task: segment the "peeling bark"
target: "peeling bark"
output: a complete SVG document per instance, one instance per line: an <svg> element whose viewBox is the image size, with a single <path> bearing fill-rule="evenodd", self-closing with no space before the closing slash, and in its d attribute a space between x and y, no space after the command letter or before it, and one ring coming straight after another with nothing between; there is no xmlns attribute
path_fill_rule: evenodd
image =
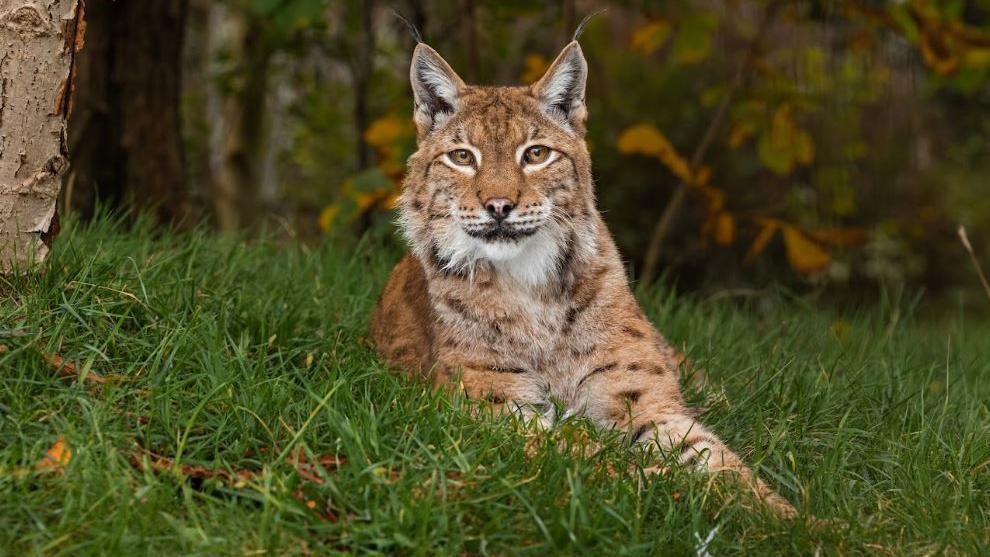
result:
<svg viewBox="0 0 990 557"><path fill-rule="evenodd" d="M78 0L0 0L0 271L25 268L33 262L40 262L47 256L57 225L55 221L56 201L63 174L68 166L66 119L70 109L75 56L82 47L85 28L84 5Z"/></svg>

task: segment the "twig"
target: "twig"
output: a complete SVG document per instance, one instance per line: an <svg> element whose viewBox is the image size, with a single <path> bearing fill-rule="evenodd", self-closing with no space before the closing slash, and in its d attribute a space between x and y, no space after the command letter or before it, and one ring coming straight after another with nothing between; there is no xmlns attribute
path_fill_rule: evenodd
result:
<svg viewBox="0 0 990 557"><path fill-rule="evenodd" d="M960 225L958 229L958 233L960 240L971 259L987 297L990 301L990 283L984 273L976 257L975 253L969 240L964 226Z"/></svg>
<svg viewBox="0 0 990 557"><path fill-rule="evenodd" d="M760 47L763 36L772 23L781 2L775 0L766 9L745 57L739 66L725 96L691 157L690 164L692 169L697 169L714 140L724 121L734 97L743 84L746 72L753 62ZM640 277L641 284L647 285L651 283L656 275L662 244L668 233L674 219L686 197L688 185L681 181L653 229L645 256L643 270Z"/></svg>

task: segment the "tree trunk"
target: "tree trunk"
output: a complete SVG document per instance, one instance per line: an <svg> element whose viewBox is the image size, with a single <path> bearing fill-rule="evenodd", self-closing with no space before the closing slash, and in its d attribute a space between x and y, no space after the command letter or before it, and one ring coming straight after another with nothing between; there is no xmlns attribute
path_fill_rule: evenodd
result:
<svg viewBox="0 0 990 557"><path fill-rule="evenodd" d="M73 120L71 142L74 170L70 180L75 197L98 199L110 206L128 205L141 209L153 209L159 222L177 222L189 214L181 130L181 62L188 0L89 0L90 29L94 39L93 48L86 50L80 61L79 112Z"/></svg>
<svg viewBox="0 0 990 557"><path fill-rule="evenodd" d="M373 26L373 14L375 6L374 0L361 0L358 6L360 22L359 38L354 58L351 62L351 69L354 87L355 104L353 113L356 138L358 168L363 170L371 166L371 151L364 139L364 133L370 125L370 120L368 102L371 76L373 72L375 41Z"/></svg>
<svg viewBox="0 0 990 557"><path fill-rule="evenodd" d="M272 53L269 42L265 37L265 22L257 18L250 18L242 41L243 63L239 71L240 87L237 93L235 116L231 123L231 133L228 156L228 161L238 188L238 207L241 227L250 227L259 221L259 187L262 149L266 136L266 121L264 108L269 86L269 69Z"/></svg>
<svg viewBox="0 0 990 557"><path fill-rule="evenodd" d="M277 211L280 198L280 160L283 153L290 148L293 140L293 132L289 113L297 94L291 77L295 69L295 61L293 57L278 53L273 56L273 62L269 66L269 71L273 73L269 80L274 84L269 89L264 108L267 119L265 139L262 143L262 148L258 190L260 207L268 214L273 214Z"/></svg>
<svg viewBox="0 0 990 557"><path fill-rule="evenodd" d="M235 15L223 4L216 3L210 6L206 55L211 62L211 71L207 72L205 91L207 120L209 126L208 151L208 191L215 221L219 230L226 232L236 231L240 225L240 205L239 184L231 163L240 143L232 132L233 123L241 113L238 95L232 94L221 84L223 69L218 60L233 57L239 65L243 57L242 48L247 26L243 18Z"/></svg>
<svg viewBox="0 0 990 557"><path fill-rule="evenodd" d="M217 4L211 11L211 33L208 55L214 59L225 59L222 71L214 71L207 88L207 108L210 126L209 154L211 203L219 230L228 232L251 227L262 217L260 194L271 115L266 113L266 100L269 96L271 63L273 52L265 21L257 17L246 17Z"/></svg>
<svg viewBox="0 0 990 557"><path fill-rule="evenodd" d="M75 54L82 48L85 29L84 7L76 0L51 0L43 4L37 0L0 0L0 270L7 271L41 261L47 256L57 225L55 207L62 176L68 164L66 142L66 119L70 111Z"/></svg>
<svg viewBox="0 0 990 557"><path fill-rule="evenodd" d="M474 0L465 0L464 4L463 13L465 20L463 26L467 51L468 64L465 70L465 77L469 83L477 83L481 76L480 57L478 39L478 26L476 5Z"/></svg>

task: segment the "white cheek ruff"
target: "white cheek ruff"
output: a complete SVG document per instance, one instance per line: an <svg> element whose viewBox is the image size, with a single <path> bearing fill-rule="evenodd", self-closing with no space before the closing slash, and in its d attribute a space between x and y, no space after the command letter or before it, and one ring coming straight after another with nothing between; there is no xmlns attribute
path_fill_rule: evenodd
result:
<svg viewBox="0 0 990 557"><path fill-rule="evenodd" d="M520 283L531 286L539 286L547 283L550 278L555 275L560 245L559 240L549 228L544 228L534 235L515 243L511 243L505 248L514 248L514 252L507 250L502 253L503 257L497 260L491 258L497 269L503 271Z"/></svg>
<svg viewBox="0 0 990 557"><path fill-rule="evenodd" d="M463 230L461 226L454 225L441 230L435 239L441 258L445 263L444 271L466 272L470 276L475 266L479 261L486 260L492 263L496 269L522 284L535 287L545 284L555 273L561 247L560 233L554 229L545 227L531 236L514 241L499 241L491 242L473 237Z"/></svg>
<svg viewBox="0 0 990 557"><path fill-rule="evenodd" d="M431 225L408 218L401 219L402 227L415 253L424 260L431 258L442 266L441 271L462 273L473 279L475 267L479 262L486 261L500 274L522 286L536 288L547 284L558 276L561 251L565 248L569 235L580 246L587 244L586 248L594 253L595 247L593 229L572 230L570 226L560 226L546 216L553 212L552 205L541 208L539 229L531 235L509 241L487 241L469 234L464 225L471 226L471 221L464 222L458 218L456 203L451 197L448 201L450 213L456 218L434 221ZM584 257L582 249L578 257Z"/></svg>

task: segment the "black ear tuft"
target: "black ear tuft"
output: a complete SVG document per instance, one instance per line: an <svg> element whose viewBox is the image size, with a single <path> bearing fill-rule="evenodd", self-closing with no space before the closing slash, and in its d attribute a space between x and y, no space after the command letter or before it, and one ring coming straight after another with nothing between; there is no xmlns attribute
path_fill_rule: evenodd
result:
<svg viewBox="0 0 990 557"><path fill-rule="evenodd" d="M572 41L578 41L580 37L583 33L588 23L594 18L608 10L608 8L604 7L586 16L579 24L576 29L572 38Z"/></svg>
<svg viewBox="0 0 990 557"><path fill-rule="evenodd" d="M421 34L418 28L396 9L393 6L392 10L393 14L405 24L412 37L418 45L424 42Z"/></svg>

